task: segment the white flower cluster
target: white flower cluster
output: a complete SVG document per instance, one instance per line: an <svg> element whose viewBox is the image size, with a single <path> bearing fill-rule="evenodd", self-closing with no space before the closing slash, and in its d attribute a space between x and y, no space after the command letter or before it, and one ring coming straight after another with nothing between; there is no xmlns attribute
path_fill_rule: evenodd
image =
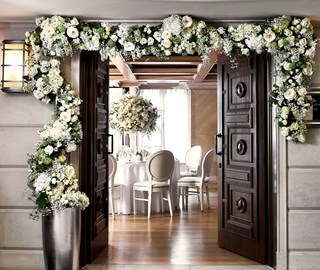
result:
<svg viewBox="0 0 320 270"><path fill-rule="evenodd" d="M32 196L37 198L37 204L40 206L32 213L32 217L38 218L39 214L48 214L69 207L79 207L83 209L89 205L89 201L86 195L78 191L78 181L73 167L57 161L55 161L49 169L41 173L32 175L29 178L28 186L32 189Z"/></svg>
<svg viewBox="0 0 320 270"><path fill-rule="evenodd" d="M110 126L117 131L121 133L134 133L139 132L149 134L156 130L156 123L159 116L157 108L153 106L150 100L144 99L142 96L136 95L127 94L122 96L119 100L113 103L110 112Z"/></svg>
<svg viewBox="0 0 320 270"><path fill-rule="evenodd" d="M155 55L161 58L167 57L173 54L191 55L196 54L200 55L204 60L208 60L208 53L213 50L220 50L222 47L222 40L215 28L206 26L205 22L193 20L190 16L185 16L173 15L163 20L163 25L154 26L146 25L130 28L127 24L122 24L110 34L110 39L106 40L101 47L100 52L102 59L107 59L108 56L113 56L117 53L121 53L126 58L131 58L136 59L148 55Z"/></svg>

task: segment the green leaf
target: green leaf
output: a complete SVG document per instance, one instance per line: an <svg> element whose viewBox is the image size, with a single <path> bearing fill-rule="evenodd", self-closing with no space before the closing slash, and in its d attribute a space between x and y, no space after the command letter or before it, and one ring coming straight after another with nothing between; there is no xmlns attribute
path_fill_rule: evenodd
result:
<svg viewBox="0 0 320 270"><path fill-rule="evenodd" d="M41 193L40 195L36 200L37 206L38 204L40 208L44 208L46 206L47 202L47 195L45 193Z"/></svg>

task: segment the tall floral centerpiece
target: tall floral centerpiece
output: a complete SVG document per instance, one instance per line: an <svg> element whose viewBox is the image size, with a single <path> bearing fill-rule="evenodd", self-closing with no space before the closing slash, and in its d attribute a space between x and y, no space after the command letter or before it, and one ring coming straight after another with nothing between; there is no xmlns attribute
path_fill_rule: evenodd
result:
<svg viewBox="0 0 320 270"><path fill-rule="evenodd" d="M159 114L157 108L153 106L151 101L142 97L143 96L128 94L124 94L119 100L114 102L112 105L110 113L110 124L112 128L121 133L132 133L139 132L149 134L156 130L156 122L159 117Z"/></svg>
<svg viewBox="0 0 320 270"><path fill-rule="evenodd" d="M136 135L136 141L138 141L137 137L139 133L146 134L150 134L156 130L156 124L159 114L157 108L153 106L151 101L142 97L142 96L130 94L125 94L117 101L113 102L110 112L110 126L124 136L125 133L132 134ZM130 149L131 152L139 152L140 150L138 145L133 146L136 149Z"/></svg>

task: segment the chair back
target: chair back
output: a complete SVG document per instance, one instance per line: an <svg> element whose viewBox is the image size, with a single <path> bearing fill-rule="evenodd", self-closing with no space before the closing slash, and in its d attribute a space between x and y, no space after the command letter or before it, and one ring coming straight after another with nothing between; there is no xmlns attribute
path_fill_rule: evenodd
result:
<svg viewBox="0 0 320 270"><path fill-rule="evenodd" d="M201 164L202 154L202 149L200 145L197 145L192 147L186 152L185 162L187 167L189 171L193 172L196 174Z"/></svg>
<svg viewBox="0 0 320 270"><path fill-rule="evenodd" d="M111 154L108 154L108 172L109 186L112 187L113 187L114 183L114 180L117 169L117 161L115 157Z"/></svg>
<svg viewBox="0 0 320 270"><path fill-rule="evenodd" d="M205 155L202 162L202 170L201 179L202 183L204 182L206 178L211 176L211 170L213 161L213 157L215 154L215 153L214 149L210 149Z"/></svg>
<svg viewBox="0 0 320 270"><path fill-rule="evenodd" d="M153 181L162 182L166 181L171 180L174 169L175 162L173 153L167 150L161 150L152 154L148 159L146 165L147 173L149 177L149 180Z"/></svg>

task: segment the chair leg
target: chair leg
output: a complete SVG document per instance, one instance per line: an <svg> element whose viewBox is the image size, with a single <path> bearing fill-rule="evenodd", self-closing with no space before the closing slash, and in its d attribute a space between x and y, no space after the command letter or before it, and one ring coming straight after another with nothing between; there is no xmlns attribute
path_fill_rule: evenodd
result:
<svg viewBox="0 0 320 270"><path fill-rule="evenodd" d="M181 206L183 210L185 207L185 187L181 187L181 201L182 203Z"/></svg>
<svg viewBox="0 0 320 270"><path fill-rule="evenodd" d="M178 184L177 187L177 203L176 201L177 210L179 210L180 206L179 208L180 202L180 190L181 188Z"/></svg>
<svg viewBox="0 0 320 270"><path fill-rule="evenodd" d="M164 213L164 205L163 200L164 202L163 198L163 194L161 191L160 193L161 207L161 212Z"/></svg>
<svg viewBox="0 0 320 270"><path fill-rule="evenodd" d="M203 187L200 187L200 203L201 211L203 211Z"/></svg>
<svg viewBox="0 0 320 270"><path fill-rule="evenodd" d="M210 208L209 201L209 188L210 187L206 186L206 190L207 202L207 207Z"/></svg>
<svg viewBox="0 0 320 270"><path fill-rule="evenodd" d="M111 210L113 219L115 218L115 214L114 211L115 213L114 206L114 199L112 193L111 189L110 191L109 189L109 198L111 206Z"/></svg>
<svg viewBox="0 0 320 270"><path fill-rule="evenodd" d="M172 208L171 195L170 191L167 191L167 198L169 206L170 215L172 218L173 213L172 215Z"/></svg>
<svg viewBox="0 0 320 270"><path fill-rule="evenodd" d="M134 215L136 215L136 198L135 200L136 196L136 191L134 188L133 193L133 201Z"/></svg>
<svg viewBox="0 0 320 270"><path fill-rule="evenodd" d="M150 219L151 212L151 208L152 196L152 192L148 192L148 219Z"/></svg>
<svg viewBox="0 0 320 270"><path fill-rule="evenodd" d="M185 191L186 203L186 210L188 207L188 201L189 187L185 187Z"/></svg>

